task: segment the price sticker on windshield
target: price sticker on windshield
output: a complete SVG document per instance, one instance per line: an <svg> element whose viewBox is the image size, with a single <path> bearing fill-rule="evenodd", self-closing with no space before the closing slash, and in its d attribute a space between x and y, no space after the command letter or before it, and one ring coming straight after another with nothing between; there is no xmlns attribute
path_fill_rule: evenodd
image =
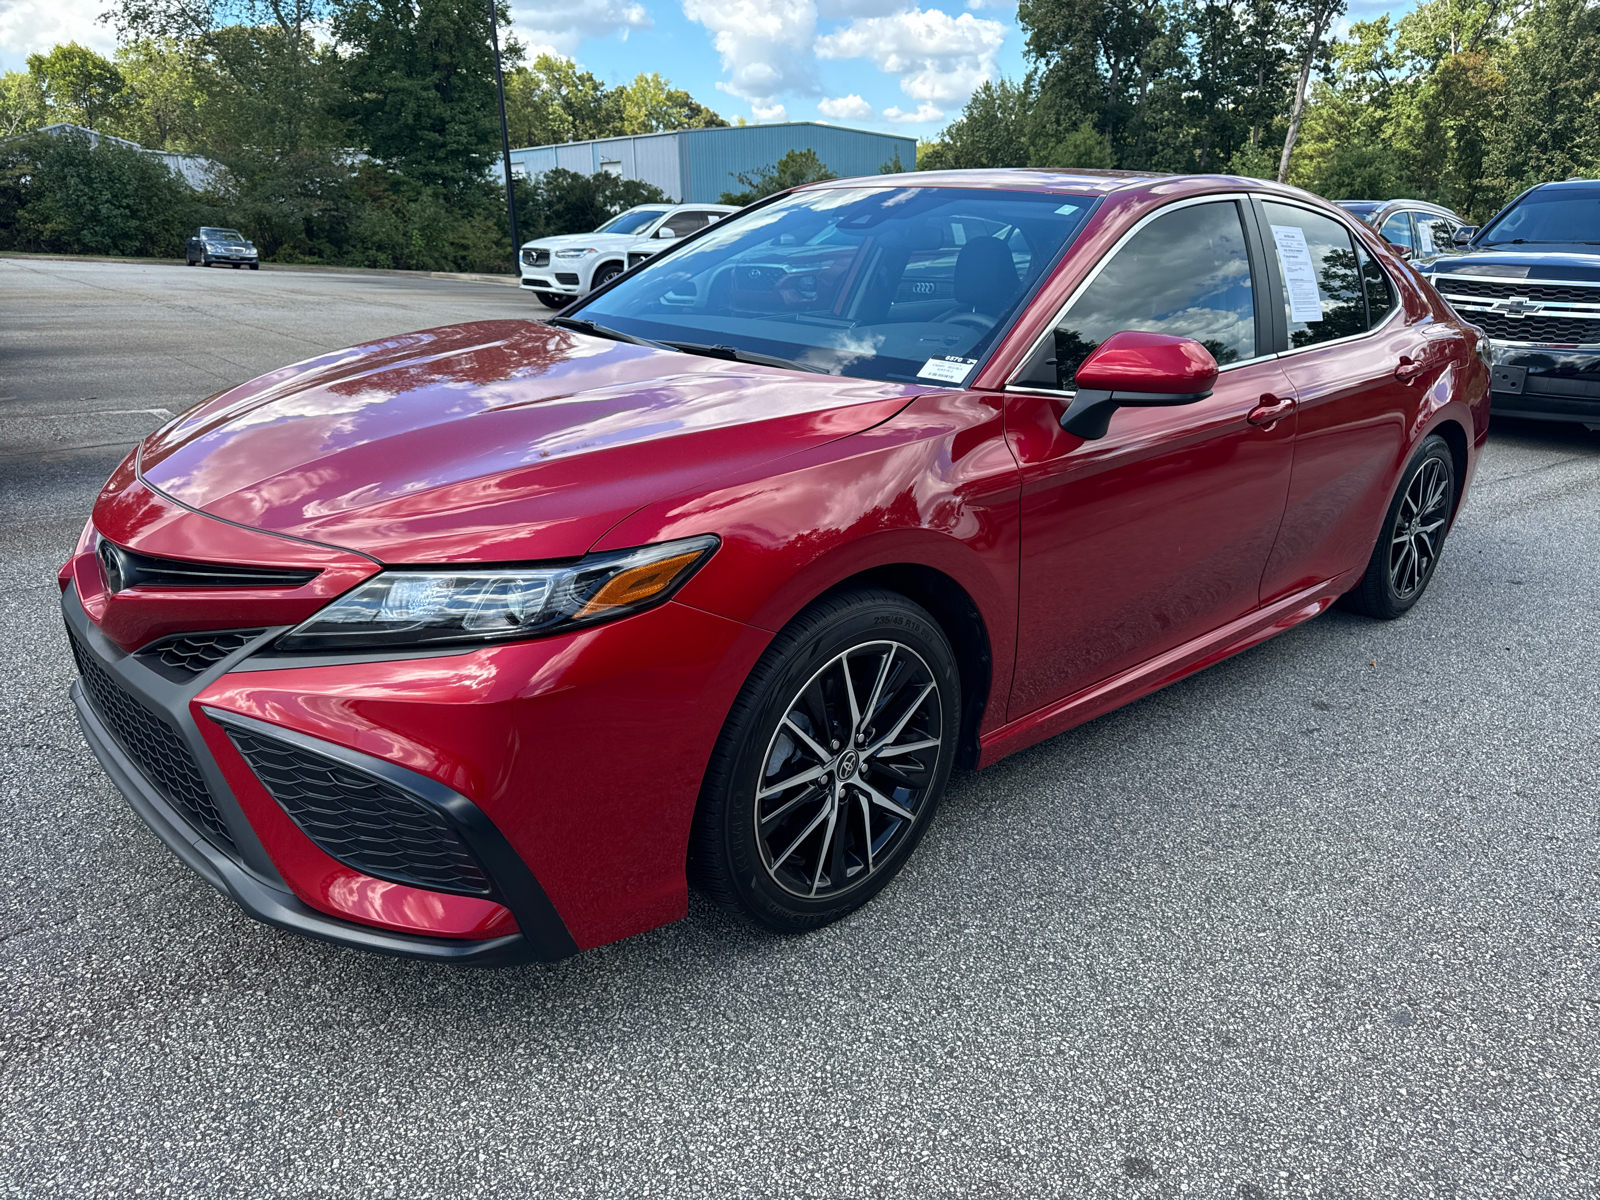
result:
<svg viewBox="0 0 1600 1200"><path fill-rule="evenodd" d="M917 374L918 378L953 384L963 384L977 363L977 359L972 359L950 356L936 356L927 360Z"/></svg>
<svg viewBox="0 0 1600 1200"><path fill-rule="evenodd" d="M1296 226L1271 225L1272 231L1290 304L1291 321L1307 323L1324 320L1315 269L1303 230Z"/></svg>

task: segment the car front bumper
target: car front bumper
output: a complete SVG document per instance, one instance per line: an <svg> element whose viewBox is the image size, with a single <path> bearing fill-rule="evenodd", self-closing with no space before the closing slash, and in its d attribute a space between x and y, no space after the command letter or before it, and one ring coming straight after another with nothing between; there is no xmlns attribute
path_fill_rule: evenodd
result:
<svg viewBox="0 0 1600 1200"><path fill-rule="evenodd" d="M1579 423L1600 429L1600 345L1565 347L1491 340L1492 366L1492 410L1495 415L1545 421Z"/></svg>
<svg viewBox="0 0 1600 1200"><path fill-rule="evenodd" d="M465 652L372 659L272 659L261 654L283 628L266 629L188 683L173 683L102 634L70 585L63 593L63 614L83 673L72 694L87 741L131 806L180 859L260 921L323 940L393 955L481 966L557 958L680 918L688 907L684 859L699 784L726 711L770 634L675 603L580 633ZM298 749L436 806L482 865L494 888L484 896L450 894L366 875L289 815L240 741L260 734L288 753ZM168 777L175 759L183 759L205 812ZM148 745L151 716L166 726L155 751Z"/></svg>

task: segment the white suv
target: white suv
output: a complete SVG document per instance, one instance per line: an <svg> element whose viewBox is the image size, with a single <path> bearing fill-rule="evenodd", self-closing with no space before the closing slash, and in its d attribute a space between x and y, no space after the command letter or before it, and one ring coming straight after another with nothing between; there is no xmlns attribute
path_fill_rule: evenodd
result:
<svg viewBox="0 0 1600 1200"><path fill-rule="evenodd" d="M523 244L520 255L521 288L530 290L546 307L559 308L609 281L624 270L665 247L675 238L682 238L740 209L736 206L716 204L657 205L639 205L618 215L592 233L565 235L537 239Z"/></svg>

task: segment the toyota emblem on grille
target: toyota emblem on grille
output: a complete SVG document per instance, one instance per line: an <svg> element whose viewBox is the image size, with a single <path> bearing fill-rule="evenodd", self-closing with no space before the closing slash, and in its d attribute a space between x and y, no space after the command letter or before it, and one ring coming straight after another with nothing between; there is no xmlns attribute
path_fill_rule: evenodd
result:
<svg viewBox="0 0 1600 1200"><path fill-rule="evenodd" d="M1498 301L1491 306L1491 311L1515 318L1521 318L1525 316L1539 313L1544 310L1544 304L1532 302L1526 297L1513 296L1508 299Z"/></svg>

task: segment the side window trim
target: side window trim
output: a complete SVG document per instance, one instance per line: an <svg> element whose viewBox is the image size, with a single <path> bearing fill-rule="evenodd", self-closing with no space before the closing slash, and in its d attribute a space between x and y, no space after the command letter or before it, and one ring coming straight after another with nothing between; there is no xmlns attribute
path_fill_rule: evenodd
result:
<svg viewBox="0 0 1600 1200"><path fill-rule="evenodd" d="M1248 253L1251 253L1252 291L1256 308L1257 354L1253 357L1219 367L1223 372L1274 357L1273 352L1263 349L1260 342L1262 289L1255 286L1258 261L1249 247L1259 237L1245 213L1253 196L1245 192L1225 192L1185 198L1162 206L1147 214L1121 235L1059 307L1028 346L1007 378L1000 386L1003 390L1060 397L1075 396L1075 390L1044 387L1036 384L1018 382L1045 339L1051 338L1073 305L1097 279L1106 267L1134 236L1162 216L1186 207L1226 201L1234 202L1239 212ZM1061 251L1053 265L1040 273L1033 290L1038 291L1053 273L1053 269L1078 241L1077 235ZM1098 205L1098 200L1079 227L1079 234L1088 223Z"/></svg>
<svg viewBox="0 0 1600 1200"><path fill-rule="evenodd" d="M1258 349L1261 357L1275 356L1287 348L1287 326L1284 316L1285 301L1281 280L1276 266L1275 247L1268 233L1269 225L1260 195L1251 193L1241 208L1249 215L1246 223L1247 239L1252 245L1255 256L1251 266L1264 286L1256 288L1258 309L1265 308L1265 317L1258 315Z"/></svg>
<svg viewBox="0 0 1600 1200"><path fill-rule="evenodd" d="M1363 312L1367 315L1368 328L1361 332L1300 347L1292 347L1287 344L1286 325L1283 341L1278 343L1284 347L1274 355L1280 358L1347 343L1374 336L1395 320L1402 307L1396 288L1396 303L1384 320L1376 326L1371 325L1364 281L1362 287ZM1328 213L1288 199L1272 196L1273 202L1325 217L1332 217ZM1344 220L1334 218L1351 238L1353 244L1370 257L1374 257L1369 248L1364 245ZM1270 265L1269 273L1281 298L1281 286L1275 256ZM1259 217L1263 230L1267 225L1263 207ZM1276 309L1281 319L1284 302L1279 298ZM1260 207L1261 199L1253 196L1253 205ZM1412 229L1415 238L1415 225L1413 220ZM1395 287L1391 278L1390 287ZM1412 220L1408 210L1408 220ZM1383 269L1380 261L1379 268Z"/></svg>

